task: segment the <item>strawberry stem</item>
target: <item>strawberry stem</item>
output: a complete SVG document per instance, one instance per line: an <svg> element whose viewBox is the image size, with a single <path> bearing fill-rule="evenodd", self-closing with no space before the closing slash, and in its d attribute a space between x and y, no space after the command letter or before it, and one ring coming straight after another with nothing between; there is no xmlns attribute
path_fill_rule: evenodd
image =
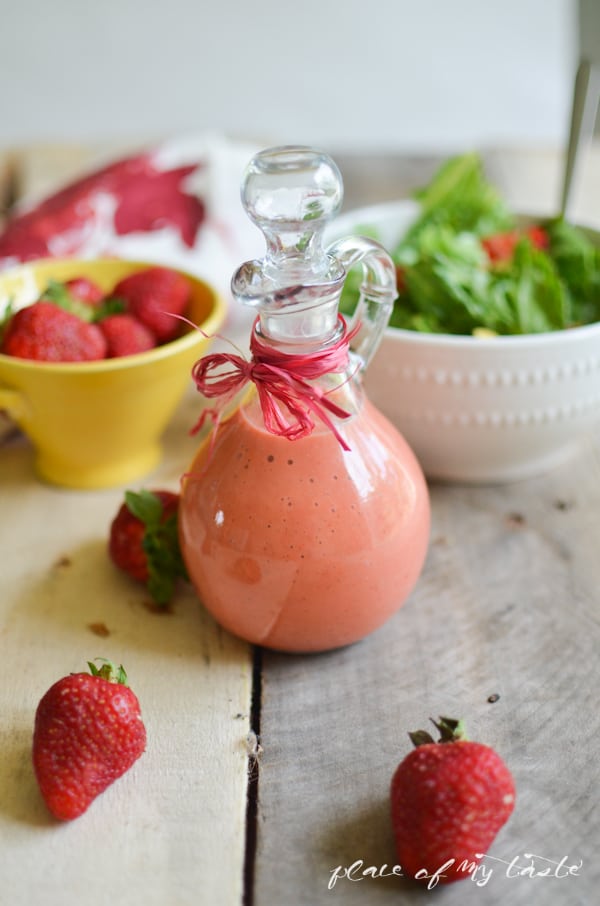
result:
<svg viewBox="0 0 600 906"><path fill-rule="evenodd" d="M92 676L98 676L112 683L118 683L127 686L128 682L126 671L122 665L117 666L112 662L104 658L98 657L96 661L102 662L102 666L98 667L91 661L87 662Z"/></svg>
<svg viewBox="0 0 600 906"><path fill-rule="evenodd" d="M437 742L439 744L468 740L463 721L445 717L439 717L438 722L430 718L431 721L440 733L440 737ZM436 742L430 734L426 731L422 730L416 730L408 734L415 747L427 744L435 744Z"/></svg>
<svg viewBox="0 0 600 906"><path fill-rule="evenodd" d="M439 717L439 722L431 721L440 733L440 738L439 742L453 742L467 739L463 721L444 717Z"/></svg>
<svg viewBox="0 0 600 906"><path fill-rule="evenodd" d="M434 744L436 742L431 735L427 731L421 730L416 730L418 731L413 731L408 734L415 747L422 745L430 744Z"/></svg>
<svg viewBox="0 0 600 906"><path fill-rule="evenodd" d="M75 315L84 321L89 322L93 321L93 307L76 298L70 293L68 288L65 284L55 280L50 279L46 288L39 298L40 301L47 301L68 312Z"/></svg>

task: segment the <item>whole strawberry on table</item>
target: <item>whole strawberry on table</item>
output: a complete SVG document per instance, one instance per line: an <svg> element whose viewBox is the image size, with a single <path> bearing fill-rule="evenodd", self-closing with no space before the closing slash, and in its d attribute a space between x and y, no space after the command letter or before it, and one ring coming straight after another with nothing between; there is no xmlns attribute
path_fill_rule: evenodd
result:
<svg viewBox="0 0 600 906"><path fill-rule="evenodd" d="M13 312L10 308L0 327L0 353L30 360L52 362L85 362L125 356L144 352L175 339L181 332L181 316L185 315L191 296L191 284L183 274L163 266L154 266L132 273L121 280L107 293L86 277L75 277L65 282L51 281L34 303Z"/></svg>
<svg viewBox="0 0 600 906"><path fill-rule="evenodd" d="M515 802L515 784L509 769L501 758L491 747L467 739L461 721L440 717L435 725L441 734L437 743L425 730L408 734L416 746L397 767L391 783L391 814L398 858L404 874L427 883L433 877L439 883L448 883L469 877L476 869L491 844L512 813Z"/></svg>
<svg viewBox="0 0 600 906"><path fill-rule="evenodd" d="M187 573L180 549L178 537L178 511L180 498L178 494L164 489L144 490L138 492L126 491L124 500L110 526L108 545L109 556L114 564L133 579L147 588L155 604L163 608L170 602L179 579L187 580Z"/></svg>
<svg viewBox="0 0 600 906"><path fill-rule="evenodd" d="M125 670L105 660L99 668L89 661L90 673L74 673L62 678L52 685L40 701L36 711L33 741L33 763L35 775L43 798L50 812L60 820L72 820L85 812L97 796L128 770L143 753L146 745L146 733L137 697L128 685Z"/></svg>

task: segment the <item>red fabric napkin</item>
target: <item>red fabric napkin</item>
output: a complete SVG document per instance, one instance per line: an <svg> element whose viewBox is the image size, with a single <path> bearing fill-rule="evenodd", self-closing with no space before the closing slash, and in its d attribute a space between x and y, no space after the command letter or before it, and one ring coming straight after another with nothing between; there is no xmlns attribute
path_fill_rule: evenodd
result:
<svg viewBox="0 0 600 906"><path fill-rule="evenodd" d="M183 268L211 282L227 294L232 273L243 261L262 253L264 244L261 234L248 219L241 205L239 190L243 169L256 149L215 136L201 136L170 140L156 147L110 163L15 212L0 234L0 270L33 259L48 257L73 257L88 258L108 256L145 260Z"/></svg>

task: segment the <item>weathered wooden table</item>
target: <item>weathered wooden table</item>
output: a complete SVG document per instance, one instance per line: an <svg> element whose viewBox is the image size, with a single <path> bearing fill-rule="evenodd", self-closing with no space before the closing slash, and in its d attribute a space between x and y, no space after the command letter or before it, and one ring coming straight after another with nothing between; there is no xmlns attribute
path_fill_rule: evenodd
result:
<svg viewBox="0 0 600 906"><path fill-rule="evenodd" d="M183 589L168 615L149 611L145 595L114 570L106 555L107 528L122 498L123 488L97 492L66 491L40 483L33 474L31 446L17 431L4 436L0 450L0 900L1 906L106 906L294 906L420 904L434 897L443 905L588 906L597 903L600 878L598 795L600 591L600 436L589 436L574 459L546 476L511 485L488 487L430 485L433 521L430 550L423 575L408 602L389 623L359 645L319 656L289 656L252 649L216 627L190 590ZM485 873L433 893L390 873L396 863L388 811L389 782L395 766L411 747L407 733L443 713L465 717L471 736L495 746L509 764L517 781L517 808L484 860ZM60 825L49 817L37 791L31 767L31 736L36 703L53 681L99 655L123 662L141 702L149 737L146 754L77 821ZM500 184L512 199L553 208L559 172L556 155L490 154ZM47 190L86 158L83 150L36 149L12 159L12 191ZM197 413L197 399L189 393L166 434L163 464L140 485L176 488L196 445L187 432ZM383 171L341 159L349 205L384 197ZM397 165L398 196L430 174L430 162L413 159ZM597 215L598 182L581 202Z"/></svg>

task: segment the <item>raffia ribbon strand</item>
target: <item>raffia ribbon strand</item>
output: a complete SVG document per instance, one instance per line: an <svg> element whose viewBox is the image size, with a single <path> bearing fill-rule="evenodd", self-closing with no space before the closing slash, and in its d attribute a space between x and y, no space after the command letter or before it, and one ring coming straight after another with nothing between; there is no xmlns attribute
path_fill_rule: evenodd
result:
<svg viewBox="0 0 600 906"><path fill-rule="evenodd" d="M349 344L360 328L358 324L349 332L344 316L338 315L342 328L340 338L332 345L308 354L290 355L261 342L256 330L252 331L250 349L252 354L250 361L241 355L232 353L216 353L205 356L193 366L192 375L198 390L208 399L220 399L215 407L204 410L192 433L199 431L209 417L217 427L225 408L249 381L256 386L266 429L273 434L296 440L311 434L315 426L314 417L319 418L332 432L344 450L349 450L348 445L336 427L331 417L346 418L351 414L329 399L328 392L311 382L329 373L342 373L349 365Z"/></svg>

